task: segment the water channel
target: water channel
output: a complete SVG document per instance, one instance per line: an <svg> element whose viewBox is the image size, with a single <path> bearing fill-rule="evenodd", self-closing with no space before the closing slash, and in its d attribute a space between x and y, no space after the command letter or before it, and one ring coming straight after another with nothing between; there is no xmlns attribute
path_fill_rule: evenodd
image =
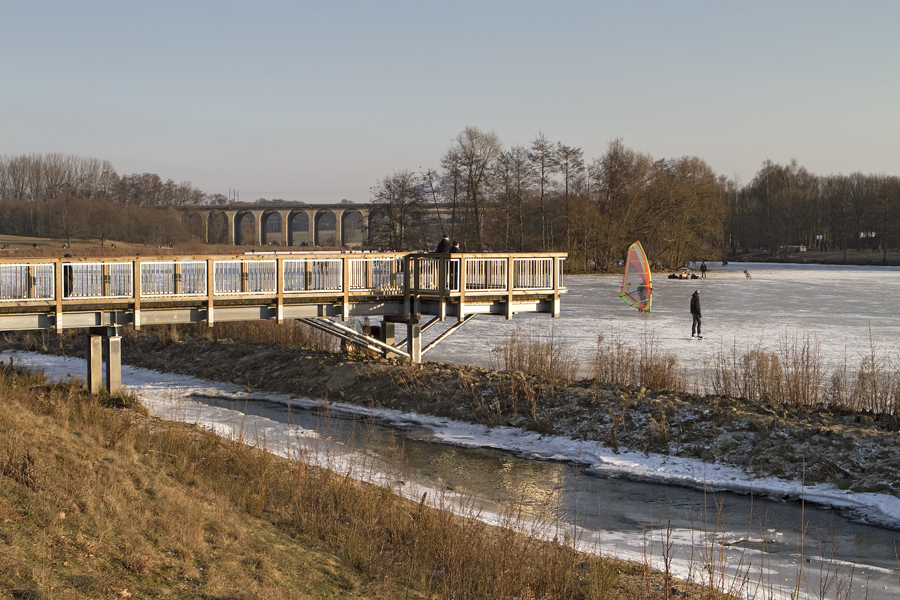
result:
<svg viewBox="0 0 900 600"><path fill-rule="evenodd" d="M798 583L801 597L900 599L900 530L872 525L853 512L782 499L634 480L626 476L600 477L574 455L554 457L520 449L509 451L501 436L433 418L373 413L337 405L324 412L315 400L248 393L230 385L124 367L123 382L142 395L145 403L159 416L196 422L289 456L297 456L388 485L414 499L425 493L440 506L465 512L477 511L480 518L500 523L506 506L517 505L528 511L520 526L551 539L572 536L585 549L661 565L665 553L672 557L672 569L681 576L703 579L703 562L714 562L727 577L748 579L758 598L789 597ZM576 352L587 360L599 335L615 330L627 336L649 331L668 349L695 368L724 344L759 344L777 349L780 337L815 334L828 354L850 356L864 355L874 344L888 352L900 329L897 294L900 290L900 269L875 269L787 267L755 268L749 281L738 264L728 270L716 269L706 281L664 281L654 285L654 311L646 316L620 303L615 292L617 277L570 277L560 319L523 315L511 321L479 317L425 358L492 365L491 343L515 326L550 327L573 343ZM14 358L58 378L82 377L85 366L81 360L21 353ZM704 341L689 340L688 297L698 288L702 290L707 327Z"/></svg>

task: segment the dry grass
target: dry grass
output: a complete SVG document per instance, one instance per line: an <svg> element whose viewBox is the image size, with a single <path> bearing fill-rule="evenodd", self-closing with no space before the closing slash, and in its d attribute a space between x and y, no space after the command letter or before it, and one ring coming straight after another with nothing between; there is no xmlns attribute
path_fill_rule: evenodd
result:
<svg viewBox="0 0 900 600"><path fill-rule="evenodd" d="M641 567L577 552L568 536L559 543L546 542L556 521L527 518L515 507L504 513L501 528L479 522L475 502L444 497L413 502L400 499L390 487L371 485L294 460L280 459L260 449L182 424L161 422L115 406L134 405L134 399L90 396L78 384L55 385L8 365L0 373L0 518L4 522L0 544L0 596L51 598L133 597L138 598L302 598L306 597L439 598L640 598L621 584L620 573L635 578ZM697 590L693 598L714 597Z"/></svg>
<svg viewBox="0 0 900 600"><path fill-rule="evenodd" d="M742 397L757 402L803 408L825 408L900 417L900 357L895 350L887 353L870 341L869 352L860 358L857 366L852 368L850 359L845 355L840 365L829 373L818 340L813 336L789 336L785 334L780 337L778 353L767 351L759 346L741 350L736 345L719 351L712 362L704 371L702 385L707 393L733 397Z"/></svg>
<svg viewBox="0 0 900 600"><path fill-rule="evenodd" d="M285 320L281 325L273 321L219 322L210 327L205 322L187 325L155 325L142 327L140 332L136 332L130 327L125 329L127 335L155 335L166 343L177 343L182 337L187 336L198 339L213 340L233 339L252 343L271 344L308 349L313 351L336 352L340 349L339 339L296 320Z"/></svg>
<svg viewBox="0 0 900 600"><path fill-rule="evenodd" d="M552 326L549 332L537 331L525 332L520 326L504 337L503 342L492 350L493 356L500 369L507 372L520 372L530 375L558 381L571 381L577 377L578 365L577 357L566 340L557 334Z"/></svg>
<svg viewBox="0 0 900 600"><path fill-rule="evenodd" d="M659 346L659 340L645 328L639 337L636 349L626 341L621 331L615 331L609 339L602 335L598 337L597 349L590 364L591 378L600 385L622 385L680 392L686 389L686 380L678 367L677 358L671 353L662 351Z"/></svg>

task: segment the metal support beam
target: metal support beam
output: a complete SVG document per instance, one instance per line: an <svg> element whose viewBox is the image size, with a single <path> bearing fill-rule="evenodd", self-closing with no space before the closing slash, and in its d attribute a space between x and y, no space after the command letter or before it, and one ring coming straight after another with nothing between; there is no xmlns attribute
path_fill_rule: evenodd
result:
<svg viewBox="0 0 900 600"><path fill-rule="evenodd" d="M432 326L437 323L441 321L441 316L436 316L427 323L425 325L421 326L420 333L424 332ZM391 347L399 348L407 344L407 339L409 338L405 338L399 342L393 343ZM406 321L404 320L400 322L406 323Z"/></svg>
<svg viewBox="0 0 900 600"><path fill-rule="evenodd" d="M421 354L423 355L431 349L435 347L438 343L446 338L459 328L467 323L477 315L477 313L472 313L463 320L456 323L421 350Z"/></svg>
<svg viewBox="0 0 900 600"><path fill-rule="evenodd" d="M343 340L360 346L377 353L395 353L408 358L409 354L373 338L365 335L349 327L340 324L325 318L299 318L297 320L312 327L333 335Z"/></svg>

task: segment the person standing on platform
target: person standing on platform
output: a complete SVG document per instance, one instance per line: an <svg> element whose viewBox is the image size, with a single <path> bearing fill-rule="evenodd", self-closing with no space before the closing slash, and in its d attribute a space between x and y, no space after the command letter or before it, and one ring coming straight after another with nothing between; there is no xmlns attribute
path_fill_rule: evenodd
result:
<svg viewBox="0 0 900 600"><path fill-rule="evenodd" d="M435 251L437 253L447 253L451 251L452 245L450 240L449 235L444 235L442 239L439 243Z"/></svg>
<svg viewBox="0 0 900 600"><path fill-rule="evenodd" d="M692 316L692 338L702 339L701 330L701 309L699 295L699 290L695 290L691 298L690 305L690 312Z"/></svg>

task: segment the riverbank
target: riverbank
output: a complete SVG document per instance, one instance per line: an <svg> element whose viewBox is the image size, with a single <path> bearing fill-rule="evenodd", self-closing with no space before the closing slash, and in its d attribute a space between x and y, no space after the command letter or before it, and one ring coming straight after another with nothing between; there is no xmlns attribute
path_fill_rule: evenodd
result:
<svg viewBox="0 0 900 600"><path fill-rule="evenodd" d="M561 383L517 373L504 373L471 366L427 362L416 366L400 360L350 356L230 340L183 339L174 341L143 333L126 336L122 359L135 366L233 383L252 389L442 417L489 426L506 426L553 436L599 442L615 452L640 452L731 466L742 470L751 478L773 477L812 484L827 484L852 493L876 493L900 497L900 457L896 452L900 438L900 421L851 411L835 412L756 404L740 399L611 386L597 386L588 380ZM84 355L84 336L73 336L60 344L51 340L48 346Z"/></svg>
<svg viewBox="0 0 900 600"><path fill-rule="evenodd" d="M864 249L849 248L845 250L835 249L823 250L810 249L803 252L787 252L776 255L768 254L749 254L731 255L726 258L727 262L784 263L834 265L879 266L900 266L900 252L890 250L886 253L882 250L874 251L870 248ZM709 263L711 267L720 264L720 260Z"/></svg>
<svg viewBox="0 0 900 600"><path fill-rule="evenodd" d="M383 485L371 485L331 471L269 453L233 437L221 437L207 429L150 416L134 395L91 395L78 382L55 382L10 362L0 368L0 598L152 598L257 600L311 598L486 598L535 597L577 600L652 600L675 597L697 600L723 597L722 593L674 579L643 564L577 552L570 543L545 542L546 536L517 534L514 514L499 527L430 506L434 501L404 499Z"/></svg>

